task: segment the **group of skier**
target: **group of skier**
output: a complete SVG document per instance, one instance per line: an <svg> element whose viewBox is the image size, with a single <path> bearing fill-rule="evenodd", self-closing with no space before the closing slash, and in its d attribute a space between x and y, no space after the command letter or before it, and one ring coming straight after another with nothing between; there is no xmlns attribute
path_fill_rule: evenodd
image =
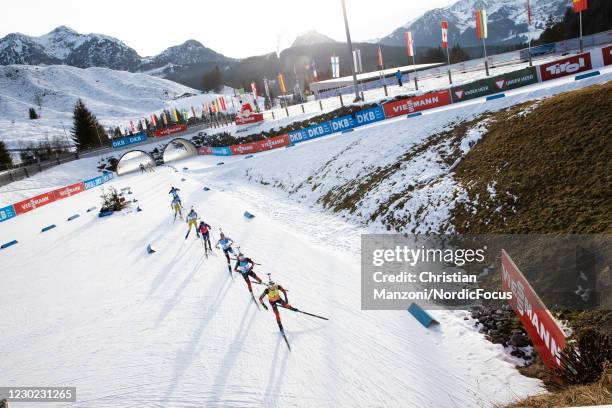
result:
<svg viewBox="0 0 612 408"><path fill-rule="evenodd" d="M275 315L278 326L289 349L290 346L285 335L278 308L281 307L296 312L327 320L329 319L320 316L305 312L291 306L288 300L287 290L274 282L268 273L268 283L264 284L263 280L255 273L254 268L258 264L248 257L243 254L240 249L236 250L232 246L236 243L222 231L220 231L219 239L214 246L222 250L226 258L228 270L231 276L233 272L238 273L242 276L253 299L257 306L260 304L266 311L268 308L264 302L266 296ZM193 206L185 218L188 225L188 230L184 238L187 239L193 226L196 232L196 236L203 240L203 245L207 255L209 251L212 253L212 247L210 238L212 227L203 220L198 223L199 217ZM178 193L181 190L172 186L169 192L172 196L171 208L174 210L174 221L177 215L182 219L182 203ZM259 297L258 302L253 293L253 283L265 286L265 289ZM231 264L232 259L236 261L233 270Z"/></svg>

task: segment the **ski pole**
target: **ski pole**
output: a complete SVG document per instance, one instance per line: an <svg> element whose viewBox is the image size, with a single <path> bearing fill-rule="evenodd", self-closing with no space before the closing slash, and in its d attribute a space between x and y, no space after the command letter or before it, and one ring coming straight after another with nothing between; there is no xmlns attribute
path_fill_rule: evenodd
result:
<svg viewBox="0 0 612 408"><path fill-rule="evenodd" d="M328 318L314 314L307 312L302 311L296 308L290 308L292 309L287 309L298 313L300 313L314 317L325 320L329 320Z"/></svg>

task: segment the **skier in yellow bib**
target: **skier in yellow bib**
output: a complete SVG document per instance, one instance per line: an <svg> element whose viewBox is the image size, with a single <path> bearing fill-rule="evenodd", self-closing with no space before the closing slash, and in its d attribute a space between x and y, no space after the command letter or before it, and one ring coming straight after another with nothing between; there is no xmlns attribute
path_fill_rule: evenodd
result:
<svg viewBox="0 0 612 408"><path fill-rule="evenodd" d="M268 307L264 304L263 300L266 295L276 317L276 320L280 330L284 335L284 329L281 322L280 315L278 309L279 306L288 309L298 311L289 304L288 299L287 291L282 286L275 283L274 281L270 280L266 288L259 298L259 300L262 305L268 311ZM281 296L281 291L284 296L284 301Z"/></svg>
<svg viewBox="0 0 612 408"><path fill-rule="evenodd" d="M185 239L187 239L190 233L192 226L196 232L197 236L199 237L198 227L197 222L198 218L198 214L195 211L193 206L192 206L190 211L186 218L186 222L188 225L188 231L185 237Z"/></svg>
<svg viewBox="0 0 612 408"><path fill-rule="evenodd" d="M174 211L174 219L175 221L178 214L181 219L182 219L182 206L179 198L175 196L171 204L171 207Z"/></svg>

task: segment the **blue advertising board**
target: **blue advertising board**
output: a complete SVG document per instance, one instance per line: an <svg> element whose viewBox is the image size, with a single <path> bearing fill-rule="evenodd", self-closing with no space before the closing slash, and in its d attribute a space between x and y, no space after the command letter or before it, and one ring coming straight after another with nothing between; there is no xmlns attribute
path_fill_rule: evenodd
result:
<svg viewBox="0 0 612 408"><path fill-rule="evenodd" d="M113 174L109 172L97 177L87 180L84 181L84 186L85 190L87 190L98 186L103 184L107 182L113 178Z"/></svg>
<svg viewBox="0 0 612 408"><path fill-rule="evenodd" d="M12 218L16 216L16 214L13 206L11 205L6 207L0 208L0 222L2 222Z"/></svg>
<svg viewBox="0 0 612 408"><path fill-rule="evenodd" d="M138 133L130 136L126 136L116 139L112 140L112 148L121 148L130 145L146 141L148 136L144 133Z"/></svg>
<svg viewBox="0 0 612 408"><path fill-rule="evenodd" d="M341 132L351 129L356 126L356 122L354 120L351 115L347 115L332 120L329 122L331 127L332 133Z"/></svg>
<svg viewBox="0 0 612 408"><path fill-rule="evenodd" d="M231 155L231 151L229 147L213 147L212 149L211 147L212 154L216 156L229 156Z"/></svg>
<svg viewBox="0 0 612 408"><path fill-rule="evenodd" d="M385 119L384 110L382 106L376 106L376 107L364 110L356 113L354 121L356 122L355 126L361 126L383 120Z"/></svg>
<svg viewBox="0 0 612 408"><path fill-rule="evenodd" d="M290 143L298 143L313 139L327 135L332 133L330 122L325 122L320 124L306 128L294 131L289 133Z"/></svg>

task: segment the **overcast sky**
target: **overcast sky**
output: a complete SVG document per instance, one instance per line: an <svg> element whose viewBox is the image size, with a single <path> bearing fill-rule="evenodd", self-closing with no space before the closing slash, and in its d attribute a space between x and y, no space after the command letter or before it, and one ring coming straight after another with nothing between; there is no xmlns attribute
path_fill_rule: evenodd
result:
<svg viewBox="0 0 612 408"><path fill-rule="evenodd" d="M134 49L142 56L155 55L170 46L177 45L189 39L196 39L206 46L231 57L245 57L275 51L280 38L281 49L290 46L296 36L312 29L338 40L345 39L340 0L186 0L182 1L136 0L20 0L16 1L3 1L0 10L0 38L13 31L36 36L44 34L61 25L66 25L81 33L99 33L116 37ZM354 40L366 40L386 35L396 28L417 17L429 9L451 4L457 0L346 0L351 31Z"/></svg>

